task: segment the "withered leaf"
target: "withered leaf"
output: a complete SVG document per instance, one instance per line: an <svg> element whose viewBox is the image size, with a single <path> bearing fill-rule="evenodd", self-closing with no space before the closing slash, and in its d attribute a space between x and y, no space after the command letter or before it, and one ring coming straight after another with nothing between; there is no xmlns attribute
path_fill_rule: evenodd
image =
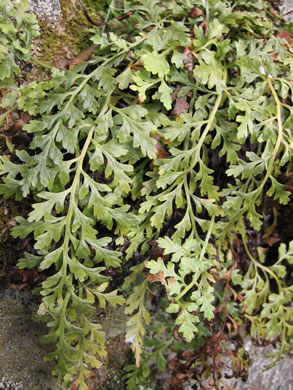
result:
<svg viewBox="0 0 293 390"><path fill-rule="evenodd" d="M169 156L169 155L167 151L166 151L162 145L161 141L160 136L155 135L153 138L157 141L156 146L155 144L156 152L156 157L157 159L162 158L162 159L170 157ZM161 256L163 254L163 250L161 250L161 254L158 256L157 257ZM158 250L163 249L161 248L157 248Z"/></svg>
<svg viewBox="0 0 293 390"><path fill-rule="evenodd" d="M199 17L200 16L204 15L202 11L197 7L194 7L190 10L189 15L190 17L195 18Z"/></svg>
<svg viewBox="0 0 293 390"><path fill-rule="evenodd" d="M91 45L90 47L86 49L81 51L80 54L71 60L69 61L68 66L71 71L76 65L77 65L81 62L84 62L89 60L93 52L96 50L97 46L98 45Z"/></svg>
<svg viewBox="0 0 293 390"><path fill-rule="evenodd" d="M178 93L182 87L182 85L178 84L176 84L176 88L175 89L171 95L172 103L176 98Z"/></svg>
<svg viewBox="0 0 293 390"><path fill-rule="evenodd" d="M288 43L289 46L291 43L290 35L288 31L284 30L281 30L279 34L279 37L285 39Z"/></svg>
<svg viewBox="0 0 293 390"><path fill-rule="evenodd" d="M183 97L176 98L176 100L175 105L171 113L177 116L178 116L183 113L184 113L188 110L189 106L189 104L184 97Z"/></svg>
<svg viewBox="0 0 293 390"><path fill-rule="evenodd" d="M167 285L163 271L158 272L160 273L155 274L151 274L147 275L146 279L150 282L159 282L166 287L167 287Z"/></svg>
<svg viewBox="0 0 293 390"><path fill-rule="evenodd" d="M188 71L192 71L193 69L193 59L192 50L191 52L190 47L186 47L184 51L185 56L186 54L186 59L183 61L184 65L184 69Z"/></svg>
<svg viewBox="0 0 293 390"><path fill-rule="evenodd" d="M8 137L12 137L16 135L22 128L25 123L22 119L18 119L13 122L13 124L6 130L5 128L4 133L4 135Z"/></svg>

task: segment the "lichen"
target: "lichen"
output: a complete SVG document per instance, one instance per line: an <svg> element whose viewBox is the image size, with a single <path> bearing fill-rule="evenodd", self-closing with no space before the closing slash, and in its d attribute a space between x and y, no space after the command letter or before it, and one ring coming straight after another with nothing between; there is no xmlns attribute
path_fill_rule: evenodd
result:
<svg viewBox="0 0 293 390"><path fill-rule="evenodd" d="M3 376L0 380L0 390L23 390L23 384L20 382L17 383L10 379L8 379L4 377Z"/></svg>
<svg viewBox="0 0 293 390"><path fill-rule="evenodd" d="M61 1L62 17L57 23L53 24L47 19L38 17L40 28L40 36L35 42L35 52L33 53L37 59L44 63L57 68L62 69L66 68L68 61L78 54L81 50L90 45L88 38L88 30L89 24L84 15L83 10L85 0L77 0L74 2L63 1ZM32 72L30 78L34 78L38 72ZM35 63L33 67L39 71L39 67Z"/></svg>

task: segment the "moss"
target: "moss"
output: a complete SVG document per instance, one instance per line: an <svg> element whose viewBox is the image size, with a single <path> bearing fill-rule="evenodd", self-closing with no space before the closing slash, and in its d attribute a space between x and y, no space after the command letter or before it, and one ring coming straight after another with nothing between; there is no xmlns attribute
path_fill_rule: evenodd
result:
<svg viewBox="0 0 293 390"><path fill-rule="evenodd" d="M38 49L35 54L38 60L60 69L64 69L69 60L76 56L83 49L90 45L88 37L88 30L89 24L83 12L83 8L85 5L85 0L77 0L74 2L69 2L65 0L61 0L61 4L63 17L62 18L57 25L53 25L44 20L39 19L41 34L35 43Z"/></svg>

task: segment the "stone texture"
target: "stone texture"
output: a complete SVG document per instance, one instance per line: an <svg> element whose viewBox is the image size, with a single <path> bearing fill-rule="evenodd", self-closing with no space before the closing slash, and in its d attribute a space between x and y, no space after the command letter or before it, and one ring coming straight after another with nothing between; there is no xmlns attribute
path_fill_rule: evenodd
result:
<svg viewBox="0 0 293 390"><path fill-rule="evenodd" d="M47 331L46 326L43 324L32 320L32 315L36 314L38 307L35 297L28 291L16 291L0 288L0 390L64 390L64 388L58 385L55 378L50 374L54 366L51 362L44 362L43 358L45 353L51 351L48 346L40 343L39 337Z"/></svg>
<svg viewBox="0 0 293 390"><path fill-rule="evenodd" d="M53 24L59 21L62 17L62 12L61 5L59 0L29 0L32 7L32 9L40 18L45 19L49 22Z"/></svg>
<svg viewBox="0 0 293 390"><path fill-rule="evenodd" d="M246 382L237 381L237 390L260 390L264 389L269 390L290 390L293 383L293 359L288 356L286 357L269 370L265 370L272 360L266 357L266 356L275 352L272 346L260 347L254 346L249 338L247 336L245 343L245 348L248 352L251 359L252 364L249 370L249 376Z"/></svg>
<svg viewBox="0 0 293 390"><path fill-rule="evenodd" d="M293 11L293 0L284 0L283 3L283 5L281 7L282 14L284 14L284 15L290 12L291 11ZM287 21L289 22L293 20L293 12L284 17L286 21Z"/></svg>

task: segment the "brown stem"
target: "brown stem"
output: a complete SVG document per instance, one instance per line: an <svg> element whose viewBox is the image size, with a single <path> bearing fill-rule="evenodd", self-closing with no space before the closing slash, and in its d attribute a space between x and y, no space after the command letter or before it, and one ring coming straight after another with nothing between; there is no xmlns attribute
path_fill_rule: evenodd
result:
<svg viewBox="0 0 293 390"><path fill-rule="evenodd" d="M89 22L94 25L98 27L102 27L107 25L110 22L114 20L118 20L119 21L123 20L127 18L131 15L132 15L134 11L131 10L126 13L121 15L116 18L111 19L106 22L98 22L94 21L88 13L86 9L83 10L84 14Z"/></svg>

